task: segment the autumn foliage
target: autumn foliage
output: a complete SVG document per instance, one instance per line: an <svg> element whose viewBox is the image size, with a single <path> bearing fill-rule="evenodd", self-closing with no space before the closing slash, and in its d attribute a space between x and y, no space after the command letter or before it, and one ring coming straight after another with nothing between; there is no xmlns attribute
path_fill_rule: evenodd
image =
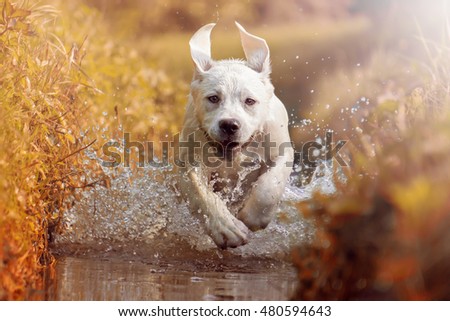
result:
<svg viewBox="0 0 450 321"><path fill-rule="evenodd" d="M133 131L133 138L154 139L178 129L183 107L167 113L167 109L182 105L188 87L180 81L171 79L151 61L142 59L138 52L124 45L125 40L112 37L106 23L98 23L102 18L98 11L82 2L50 1L45 4L14 4L7 0L0 2L0 117L2 124L0 139L0 264L0 299L19 299L30 298L29 290L43 287L43 270L55 261L48 248L52 232L61 227L59 223L64 211L77 199L79 191L97 184L108 185L108 179L99 167L95 158L103 143L112 138L119 139L124 131Z"/></svg>
<svg viewBox="0 0 450 321"><path fill-rule="evenodd" d="M2 121L2 132L0 136L0 249L0 299L22 299L28 287L39 288L42 284L42 267L53 264L53 258L48 251L49 231L55 227L63 212L67 207L67 198L76 189L90 183L85 175L89 168L82 160L79 153L95 141L80 136L80 130L84 125L80 116L85 109L79 95L87 88L81 81L84 77L80 71L80 59L54 35L43 31L44 20L56 15L54 9L47 6L24 8L4 0L1 4L0 31L0 117Z"/></svg>
<svg viewBox="0 0 450 321"><path fill-rule="evenodd" d="M295 299L307 300L450 300L448 273L450 266L450 165L450 79L448 62L449 48L442 44L425 44L436 64L429 70L431 77L420 86L403 96L382 100L368 112L357 115L367 119L352 136L349 153L350 165L345 171L345 180L338 174L334 179L337 189L336 194L330 196L318 193L309 201L297 205L306 216L316 220L318 231L314 243L300 248L293 252L300 283Z"/></svg>

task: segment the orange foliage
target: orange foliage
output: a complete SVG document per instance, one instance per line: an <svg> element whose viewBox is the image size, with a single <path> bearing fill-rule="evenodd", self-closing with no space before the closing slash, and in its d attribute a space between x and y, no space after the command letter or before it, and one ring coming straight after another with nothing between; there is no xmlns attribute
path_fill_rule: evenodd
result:
<svg viewBox="0 0 450 321"><path fill-rule="evenodd" d="M382 103L373 109L368 116L369 121L352 141L353 146L349 153L352 160L345 183L335 178L337 189L336 195L316 195L305 204L299 204L298 208L308 217L312 217L317 221L318 231L313 246L304 246L294 252L294 261L297 266L300 285L295 298L305 300L354 300L358 299L419 300L450 300L450 287L447 282L450 269L450 171L450 132L449 93L434 91L435 100L426 104L428 113L415 113L423 99L412 102L413 97L409 96L388 103L394 106L388 111ZM367 142L373 143L374 149L366 148ZM408 113L398 112L405 107ZM416 90L411 95L418 95Z"/></svg>

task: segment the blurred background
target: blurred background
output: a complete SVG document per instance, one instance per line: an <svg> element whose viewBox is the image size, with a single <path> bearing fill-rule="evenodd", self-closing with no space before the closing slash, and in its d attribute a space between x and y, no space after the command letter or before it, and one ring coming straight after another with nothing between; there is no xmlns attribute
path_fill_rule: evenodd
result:
<svg viewBox="0 0 450 321"><path fill-rule="evenodd" d="M135 72L159 82L170 79L164 90L157 86L157 93L140 93L146 100L130 102L123 96L133 97L138 92L127 92L129 83L119 77L114 80L116 102L109 105L117 105L117 96L125 98L120 108L132 117L134 132L145 136L150 127L145 123L148 119L139 113L152 108L148 101L169 102L171 106L155 107L158 112L150 117L157 118L157 114L170 110L167 121L161 119L156 127L171 128L171 132L180 126L182 107L192 73L192 63L189 55L188 40L199 27L210 22L218 22L212 36L212 52L215 59L243 57L238 33L233 23L238 20L251 32L266 39L270 47L273 70L272 78L277 94L285 104L292 116L292 134L296 142L307 140L330 127L329 119L334 117L336 111L357 105L363 97L367 106L378 99L409 93L430 77L424 65L433 60L426 44L443 43L448 22L448 1L398 0L371 1L367 0L341 0L337 1L289 0L278 3L262 0L236 1L168 1L160 0L146 1L132 0L110 1L93 0L61 5L76 21L76 31L68 35L76 43L83 43L85 50L92 42L95 52L102 43L104 53L109 54L97 58L101 60L113 58L120 50L124 51L117 60L129 59L123 67L136 68ZM109 71L99 68L98 60L94 58L97 68L93 74L88 73L94 79L100 77L97 83L104 81L101 77ZM336 124L332 125L337 132L348 124ZM423 67L425 72L418 77L416 71ZM115 73L122 73L117 64ZM175 92L168 94L175 85Z"/></svg>

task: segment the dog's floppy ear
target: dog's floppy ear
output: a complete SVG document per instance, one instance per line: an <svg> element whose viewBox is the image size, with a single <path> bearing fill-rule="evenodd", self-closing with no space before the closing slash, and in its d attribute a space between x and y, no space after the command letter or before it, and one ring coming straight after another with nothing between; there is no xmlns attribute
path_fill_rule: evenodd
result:
<svg viewBox="0 0 450 321"><path fill-rule="evenodd" d="M271 72L269 55L269 48L265 40L259 37L253 35L249 33L237 22L235 23L240 32L241 41L244 52L249 66L256 71L264 74L268 76Z"/></svg>
<svg viewBox="0 0 450 321"><path fill-rule="evenodd" d="M210 69L212 65L210 36L212 30L216 23L210 23L200 28L192 37L189 43L192 58L196 67L196 71L201 72L199 73L205 72Z"/></svg>

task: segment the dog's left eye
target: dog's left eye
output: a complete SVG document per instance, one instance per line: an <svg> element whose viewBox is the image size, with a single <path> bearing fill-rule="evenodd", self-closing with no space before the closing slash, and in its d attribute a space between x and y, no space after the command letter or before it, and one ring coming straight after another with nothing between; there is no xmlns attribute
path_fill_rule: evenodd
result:
<svg viewBox="0 0 450 321"><path fill-rule="evenodd" d="M251 105L250 106L255 104L256 102L255 100L251 98L247 98L245 101L246 106L247 105Z"/></svg>
<svg viewBox="0 0 450 321"><path fill-rule="evenodd" d="M220 100L220 98L216 95L211 96L207 97L207 98L211 103L215 104L219 102Z"/></svg>

